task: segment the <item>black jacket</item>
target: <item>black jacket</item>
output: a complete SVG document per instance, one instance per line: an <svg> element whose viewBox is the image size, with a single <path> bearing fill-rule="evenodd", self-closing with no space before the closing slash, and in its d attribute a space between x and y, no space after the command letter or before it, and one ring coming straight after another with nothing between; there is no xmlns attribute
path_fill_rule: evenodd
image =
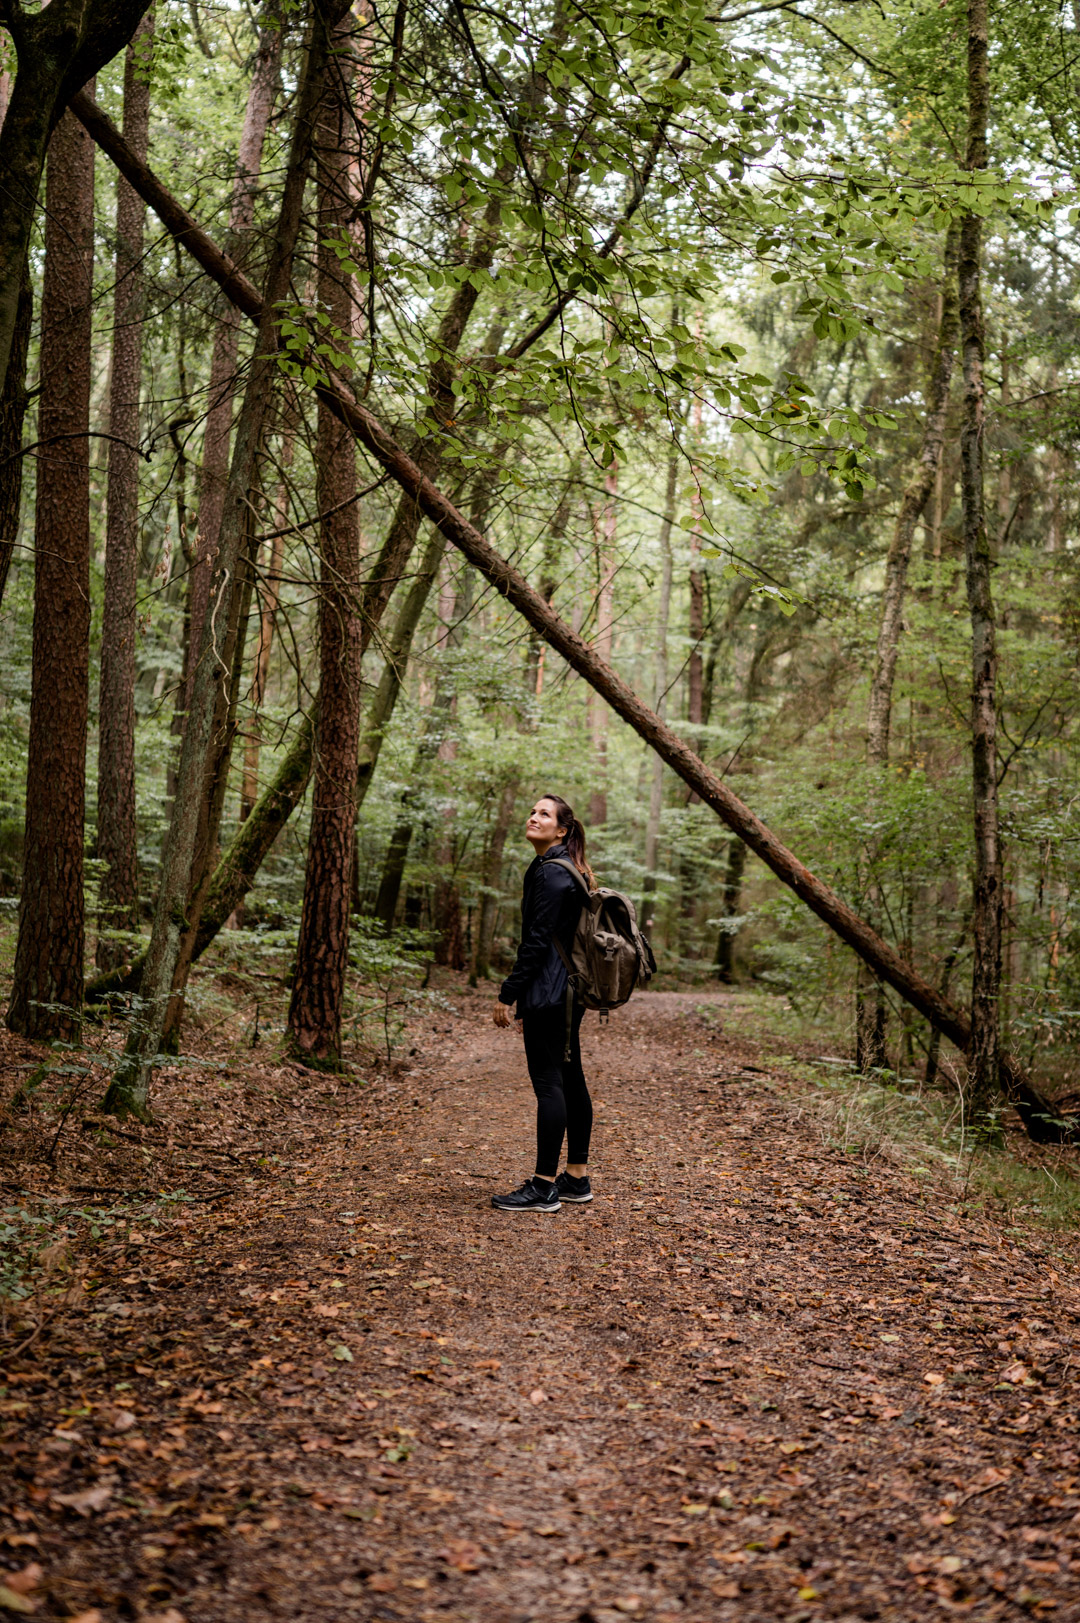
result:
<svg viewBox="0 0 1080 1623"><path fill-rule="evenodd" d="M557 843L543 857L537 856L526 870L523 885L521 937L513 969L500 988L499 1000L506 1005L517 1004L517 1015L564 1006L568 972L555 944L557 938L569 953L583 903L583 889L570 872L552 859L569 857L565 844Z"/></svg>

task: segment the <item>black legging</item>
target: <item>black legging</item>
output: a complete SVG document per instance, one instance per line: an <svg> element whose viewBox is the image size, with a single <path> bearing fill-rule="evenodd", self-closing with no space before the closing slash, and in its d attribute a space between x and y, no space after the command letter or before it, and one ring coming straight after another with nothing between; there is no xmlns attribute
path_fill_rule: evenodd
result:
<svg viewBox="0 0 1080 1623"><path fill-rule="evenodd" d="M567 1160L570 1165L587 1163L593 1118L592 1104L582 1067L579 1034L584 1008L574 1008L569 1062L562 1062L565 1049L565 1006L523 1013L522 1028L528 1070L537 1100L537 1143L536 1174L551 1181L557 1176L564 1135L567 1141Z"/></svg>

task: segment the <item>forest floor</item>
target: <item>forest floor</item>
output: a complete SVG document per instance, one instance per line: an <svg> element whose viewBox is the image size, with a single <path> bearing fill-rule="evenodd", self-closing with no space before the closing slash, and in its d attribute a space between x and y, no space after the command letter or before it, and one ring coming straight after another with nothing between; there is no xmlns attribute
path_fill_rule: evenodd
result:
<svg viewBox="0 0 1080 1623"><path fill-rule="evenodd" d="M490 1025L490 994L447 983L446 1006L411 1031L411 1054L363 1083L308 1074L256 1048L162 1074L155 1126L116 1128L79 1104L47 1159L58 1121L39 1104L9 1119L2 1176L11 1255L33 1211L76 1236L46 1248L47 1280L0 1327L10 1351L0 1382L0 1611L95 1623L246 1623L265 1618L472 1623L704 1623L940 1617L1080 1619L1080 1471L1076 1401L1080 1296L1073 1238L1004 1226L889 1157L842 1148L797 1096L774 1045L743 1033L737 995L643 993L603 1030L588 1016L583 1045L597 1105L593 1204L550 1216L497 1214L488 1200L530 1172L531 1102L519 1039ZM5 1103L43 1051L4 1037Z"/></svg>

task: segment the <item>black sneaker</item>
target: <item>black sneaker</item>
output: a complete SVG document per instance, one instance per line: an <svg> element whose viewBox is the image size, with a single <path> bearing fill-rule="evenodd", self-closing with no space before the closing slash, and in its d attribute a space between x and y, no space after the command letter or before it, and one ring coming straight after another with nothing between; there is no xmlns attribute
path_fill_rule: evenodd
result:
<svg viewBox="0 0 1080 1623"><path fill-rule="evenodd" d="M593 1199L593 1195L588 1177L575 1178L563 1171L556 1180L555 1188L562 1201L568 1203L590 1203Z"/></svg>
<svg viewBox="0 0 1080 1623"><path fill-rule="evenodd" d="M537 1182L531 1178L521 1186L509 1194L492 1197L492 1206L499 1210L511 1212L539 1212L556 1213L562 1208L556 1185Z"/></svg>

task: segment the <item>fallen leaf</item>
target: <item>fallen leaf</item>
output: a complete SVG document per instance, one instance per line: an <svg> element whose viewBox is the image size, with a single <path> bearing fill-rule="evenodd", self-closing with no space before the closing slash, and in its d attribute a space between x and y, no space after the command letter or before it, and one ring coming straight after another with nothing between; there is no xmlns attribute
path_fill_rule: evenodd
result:
<svg viewBox="0 0 1080 1623"><path fill-rule="evenodd" d="M612 1604L616 1610L625 1614L633 1614L641 1610L642 1604L641 1597L636 1594L632 1594L615 1598Z"/></svg>
<svg viewBox="0 0 1080 1623"><path fill-rule="evenodd" d="M901 1338L895 1334L883 1334L885 1333L879 1335L879 1339L884 1343L888 1344L897 1343Z"/></svg>
<svg viewBox="0 0 1080 1623"><path fill-rule="evenodd" d="M343 1344L338 1344L333 1350L333 1357L339 1361L353 1363L353 1355L349 1348Z"/></svg>
<svg viewBox="0 0 1080 1623"><path fill-rule="evenodd" d="M6 1574L4 1580L6 1587L17 1594L25 1596L38 1586L43 1575L43 1568L38 1562L32 1562L19 1572Z"/></svg>
<svg viewBox="0 0 1080 1623"><path fill-rule="evenodd" d="M36 1603L12 1590L0 1582L0 1607L10 1611L26 1614L32 1614L36 1609Z"/></svg>
<svg viewBox="0 0 1080 1623"><path fill-rule="evenodd" d="M52 1494L53 1503L75 1510L79 1515L86 1516L104 1509L113 1496L113 1488L101 1482L96 1486L71 1494Z"/></svg>
<svg viewBox="0 0 1080 1623"><path fill-rule="evenodd" d="M390 1573L374 1573L369 1575L366 1581L369 1589L379 1593L389 1593L397 1587L397 1579Z"/></svg>
<svg viewBox="0 0 1080 1623"><path fill-rule="evenodd" d="M140 1623L188 1623L184 1615L174 1608L170 1608L163 1613L145 1614Z"/></svg>
<svg viewBox="0 0 1080 1623"><path fill-rule="evenodd" d="M128 1431L137 1424L137 1418L131 1410L118 1410L114 1416L112 1422L112 1429L120 1433Z"/></svg>
<svg viewBox="0 0 1080 1623"><path fill-rule="evenodd" d="M103 1623L102 1615L98 1609L92 1609L76 1615L65 1620L65 1623Z"/></svg>
<svg viewBox="0 0 1080 1623"><path fill-rule="evenodd" d="M924 1383L933 1386L938 1386L944 1383L945 1378L942 1374L935 1372L928 1372L923 1376Z"/></svg>
<svg viewBox="0 0 1080 1623"><path fill-rule="evenodd" d="M1022 1384L1029 1376L1029 1372L1026 1366L1020 1362L1016 1362L1001 1372L1001 1379L1012 1384Z"/></svg>
<svg viewBox="0 0 1080 1623"><path fill-rule="evenodd" d="M452 1540L439 1554L439 1558L449 1565L464 1573L478 1571L483 1559L482 1553L477 1545L467 1540Z"/></svg>
<svg viewBox="0 0 1080 1623"><path fill-rule="evenodd" d="M536 1388L529 1394L529 1401L536 1406L548 1401L548 1396L546 1392L540 1388Z"/></svg>

